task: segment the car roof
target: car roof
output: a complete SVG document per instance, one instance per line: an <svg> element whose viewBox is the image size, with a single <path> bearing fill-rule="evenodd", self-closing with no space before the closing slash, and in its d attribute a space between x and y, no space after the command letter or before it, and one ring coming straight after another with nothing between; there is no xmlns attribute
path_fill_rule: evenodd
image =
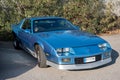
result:
<svg viewBox="0 0 120 80"><path fill-rule="evenodd" d="M61 17L50 16L46 16L44 17L35 17L25 18L28 19L33 20L46 19L65 19Z"/></svg>

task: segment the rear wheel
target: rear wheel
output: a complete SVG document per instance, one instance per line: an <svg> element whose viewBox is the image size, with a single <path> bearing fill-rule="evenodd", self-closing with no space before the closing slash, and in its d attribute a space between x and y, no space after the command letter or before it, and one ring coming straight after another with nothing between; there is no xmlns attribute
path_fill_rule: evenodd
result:
<svg viewBox="0 0 120 80"><path fill-rule="evenodd" d="M14 48L16 49L20 49L20 44L16 37L15 36L13 43Z"/></svg>
<svg viewBox="0 0 120 80"><path fill-rule="evenodd" d="M45 54L43 50L39 45L35 45L35 49L37 56L38 62L38 66L41 68L46 68L47 67L46 62L46 58Z"/></svg>

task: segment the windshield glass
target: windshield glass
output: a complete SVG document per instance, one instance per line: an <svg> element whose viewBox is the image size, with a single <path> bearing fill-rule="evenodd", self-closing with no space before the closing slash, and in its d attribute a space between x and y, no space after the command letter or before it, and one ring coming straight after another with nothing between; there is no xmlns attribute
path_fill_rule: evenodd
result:
<svg viewBox="0 0 120 80"><path fill-rule="evenodd" d="M42 19L38 20L34 20L33 24L34 28L33 29L34 33L41 32L53 31L62 30L75 30L77 29L73 26L75 25L73 25L68 21L64 19Z"/></svg>

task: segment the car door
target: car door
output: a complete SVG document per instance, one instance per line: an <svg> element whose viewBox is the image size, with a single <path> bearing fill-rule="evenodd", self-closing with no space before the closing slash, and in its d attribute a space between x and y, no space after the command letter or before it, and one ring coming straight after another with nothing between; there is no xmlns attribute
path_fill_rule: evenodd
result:
<svg viewBox="0 0 120 80"><path fill-rule="evenodd" d="M31 24L31 20L30 19L26 19L21 27L21 29L18 34L19 36L23 47L28 48L30 48L30 44L31 42L30 41L32 37Z"/></svg>

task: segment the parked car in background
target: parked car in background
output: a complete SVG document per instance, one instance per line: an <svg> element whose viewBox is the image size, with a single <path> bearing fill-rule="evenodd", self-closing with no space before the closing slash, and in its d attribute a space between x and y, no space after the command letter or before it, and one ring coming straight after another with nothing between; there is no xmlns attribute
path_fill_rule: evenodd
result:
<svg viewBox="0 0 120 80"><path fill-rule="evenodd" d="M45 68L47 64L48 65L55 67L59 69L75 70L76 69L86 69L98 67L108 63L111 62L111 51L112 51L111 47L109 43L103 39L95 35L79 30L78 27L77 27L67 20L63 18L59 17L33 17L31 18L26 18L22 20L19 24L13 25L12 26L12 32L14 36L14 40L13 42L15 49L23 48L25 50L38 59L38 66L42 68Z"/></svg>

